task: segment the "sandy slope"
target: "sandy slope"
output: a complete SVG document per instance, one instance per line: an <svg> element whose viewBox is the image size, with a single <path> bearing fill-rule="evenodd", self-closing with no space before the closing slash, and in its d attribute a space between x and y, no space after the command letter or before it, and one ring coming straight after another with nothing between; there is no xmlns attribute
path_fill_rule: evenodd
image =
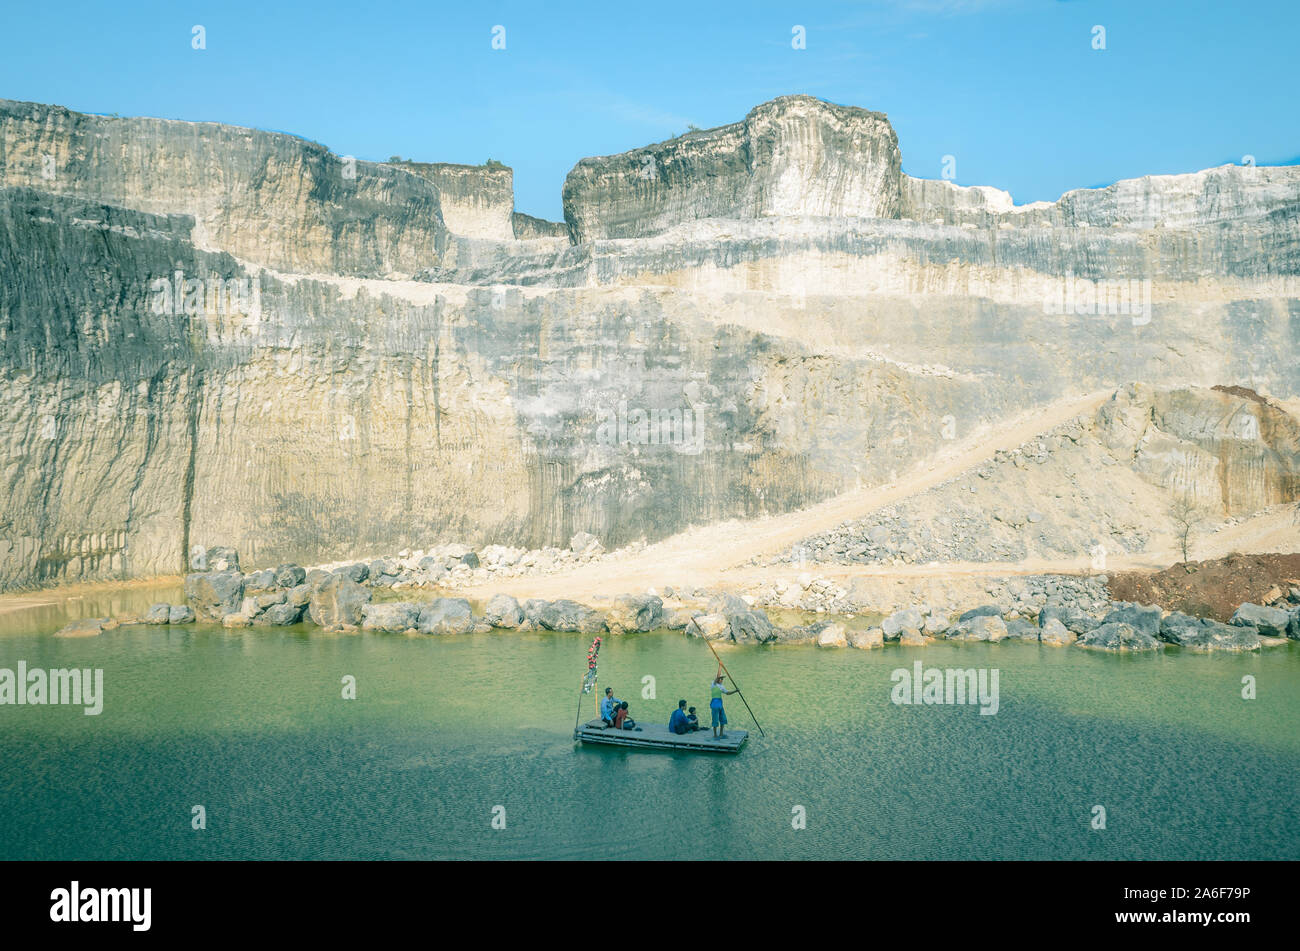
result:
<svg viewBox="0 0 1300 951"><path fill-rule="evenodd" d="M498 591L528 597L592 599L669 584L738 587L773 572L746 565L752 558L780 553L808 536L865 515L941 483L1076 416L1093 413L1115 391L1110 389L1069 397L1035 409L998 428L978 432L903 475L895 483L854 490L797 512L753 520L732 520L682 532L631 555L608 558L596 563L549 575L495 580L461 591L468 597L484 598ZM1007 565L966 565L949 563L941 566L817 566L815 573L829 577L888 574L904 577L929 574L1012 573ZM1083 557L1069 562L1026 562L1012 571L1086 571L1090 561Z"/></svg>

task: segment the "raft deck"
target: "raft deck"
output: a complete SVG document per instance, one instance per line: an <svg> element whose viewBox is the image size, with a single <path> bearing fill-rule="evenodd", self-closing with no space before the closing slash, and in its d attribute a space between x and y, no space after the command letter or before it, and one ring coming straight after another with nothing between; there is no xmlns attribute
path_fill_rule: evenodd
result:
<svg viewBox="0 0 1300 951"><path fill-rule="evenodd" d="M583 742L652 749L670 749L722 753L737 753L747 740L748 731L728 729L725 738L714 739L711 727L680 735L674 733L662 724L639 724L640 730L623 730L606 727L599 718L584 724L574 731L574 738Z"/></svg>

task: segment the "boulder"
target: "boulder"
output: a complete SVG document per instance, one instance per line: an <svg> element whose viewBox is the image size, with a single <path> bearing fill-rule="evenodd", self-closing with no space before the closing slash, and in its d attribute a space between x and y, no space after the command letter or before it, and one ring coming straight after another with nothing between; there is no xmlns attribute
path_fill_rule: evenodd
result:
<svg viewBox="0 0 1300 951"><path fill-rule="evenodd" d="M171 625L193 623L196 619L195 612L187 605L170 605L168 621Z"/></svg>
<svg viewBox="0 0 1300 951"><path fill-rule="evenodd" d="M368 565L359 562L334 569L333 574L343 576L357 583L363 582L367 579L369 572Z"/></svg>
<svg viewBox="0 0 1300 951"><path fill-rule="evenodd" d="M259 595L252 599L258 612L265 610L273 605L286 603L289 597L288 592L282 589L276 589ZM245 601L249 600L247 597L247 589L246 594Z"/></svg>
<svg viewBox="0 0 1300 951"><path fill-rule="evenodd" d="M881 626L884 638L888 640L897 639L904 629L909 629L919 631L924 623L924 619L920 611L916 608L908 608L893 613L882 621Z"/></svg>
<svg viewBox="0 0 1300 951"><path fill-rule="evenodd" d="M55 637L64 638L81 638L97 636L114 627L109 618L84 618L70 622L54 634Z"/></svg>
<svg viewBox="0 0 1300 951"><path fill-rule="evenodd" d="M302 583L286 591L286 603L297 606L305 607L309 604L313 588L309 583Z"/></svg>
<svg viewBox="0 0 1300 951"><path fill-rule="evenodd" d="M883 631L880 627L873 627L865 631L858 630L850 632L848 636L848 642L851 647L859 649L871 649L883 647L884 642Z"/></svg>
<svg viewBox="0 0 1300 951"><path fill-rule="evenodd" d="M728 619L724 614L702 614L694 616L686 626L685 631L688 636L701 637L707 640L719 640L728 637L730 632L730 625Z"/></svg>
<svg viewBox="0 0 1300 951"><path fill-rule="evenodd" d="M459 598L439 598L424 605L419 613L417 628L423 634L466 634L474 631L475 623L470 605L467 600Z"/></svg>
<svg viewBox="0 0 1300 951"><path fill-rule="evenodd" d="M490 599L485 607L484 620L490 625L497 628L510 629L518 628L525 618L524 612L519 603L514 597L506 594L497 594Z"/></svg>
<svg viewBox="0 0 1300 951"><path fill-rule="evenodd" d="M668 611L663 622L663 627L668 630L685 630L692 618L703 613L697 609L687 608L678 608Z"/></svg>
<svg viewBox="0 0 1300 951"><path fill-rule="evenodd" d="M226 628L241 628L251 626L254 621L249 616L240 612L233 612L225 615L221 620L222 626Z"/></svg>
<svg viewBox="0 0 1300 951"><path fill-rule="evenodd" d="M255 619L255 623L260 626L289 626L300 623L305 612L307 605L299 605L286 602L273 605L269 607Z"/></svg>
<svg viewBox="0 0 1300 951"><path fill-rule="evenodd" d="M728 615L740 613L750 610L750 605L742 598L736 595L728 593L721 593L710 598L708 604L708 614L723 614Z"/></svg>
<svg viewBox="0 0 1300 951"><path fill-rule="evenodd" d="M848 646L847 630L842 623L828 621L809 626L814 629L816 647L834 647L839 648Z"/></svg>
<svg viewBox="0 0 1300 951"><path fill-rule="evenodd" d="M150 624L169 624L172 605L165 603L155 603L149 607L145 615L144 622Z"/></svg>
<svg viewBox="0 0 1300 951"><path fill-rule="evenodd" d="M1012 639L1025 640L1037 642L1040 638L1041 629L1038 624L1021 618L1013 618L1005 622L1007 627L1008 637Z"/></svg>
<svg viewBox="0 0 1300 951"><path fill-rule="evenodd" d="M1230 624L1254 627L1259 634L1270 637L1287 636L1291 625L1291 616L1287 611L1277 608L1262 606L1247 602L1240 605L1230 620Z"/></svg>
<svg viewBox="0 0 1300 951"><path fill-rule="evenodd" d="M656 596L646 595L625 594L617 597L605 618L605 622L611 634L636 633L651 631L662 625L663 618L662 600Z"/></svg>
<svg viewBox="0 0 1300 951"><path fill-rule="evenodd" d="M1039 630L1039 642L1044 645L1051 646L1067 646L1074 643L1078 636L1064 625L1060 619L1053 617L1048 620L1046 624L1042 625Z"/></svg>
<svg viewBox="0 0 1300 951"><path fill-rule="evenodd" d="M236 570L189 574L185 581L186 602L194 610L197 617L206 620L218 621L239 609L243 596L243 576Z"/></svg>
<svg viewBox="0 0 1300 951"><path fill-rule="evenodd" d="M1154 639L1160 634L1163 611L1159 606L1120 602L1118 607L1113 609L1103 617L1101 624L1124 624Z"/></svg>
<svg viewBox="0 0 1300 951"><path fill-rule="evenodd" d="M358 625L362 619L362 607L370 601L372 593L347 574L341 572L331 576L312 591L309 599L308 612L312 621L323 628L338 625Z"/></svg>
<svg viewBox="0 0 1300 951"><path fill-rule="evenodd" d="M544 629L562 632L597 633L604 630L604 619L595 610L571 600L561 599L549 603L536 614L536 622Z"/></svg>
<svg viewBox="0 0 1300 951"><path fill-rule="evenodd" d="M299 566L292 564L283 564L274 569L274 575L277 586L284 588L293 588L303 583L306 578L306 571Z"/></svg>
<svg viewBox="0 0 1300 951"><path fill-rule="evenodd" d="M360 626L364 630L372 630L393 633L399 633L417 626L421 611L421 605L413 602L385 602L365 604L362 608L362 621Z"/></svg>
<svg viewBox="0 0 1300 951"><path fill-rule="evenodd" d="M780 629L774 629L778 642L790 644L815 642L816 637L812 632L812 627L799 625L790 628Z"/></svg>
<svg viewBox="0 0 1300 951"><path fill-rule="evenodd" d="M1107 622L1079 637L1075 645L1083 648L1114 652L1125 652L1157 650L1161 644L1154 636L1122 622Z"/></svg>
<svg viewBox="0 0 1300 951"><path fill-rule="evenodd" d="M206 549L202 560L206 562L206 571L215 572L239 571L239 557L237 551L233 548L217 546Z"/></svg>
<svg viewBox="0 0 1300 951"><path fill-rule="evenodd" d="M1002 612L1000 607L993 605L985 605L963 612L958 618L958 623L969 621L977 617L986 616L1000 616Z"/></svg>
<svg viewBox="0 0 1300 951"><path fill-rule="evenodd" d="M945 615L933 613L926 616L923 631L927 635L932 637L941 635L948 630L951 625L950 621Z"/></svg>
<svg viewBox="0 0 1300 951"><path fill-rule="evenodd" d="M1007 625L998 615L980 614L959 622L948 630L948 637L955 640L970 641L1000 642L1009 636Z"/></svg>
<svg viewBox="0 0 1300 951"><path fill-rule="evenodd" d="M903 628L899 633L899 642L900 646L924 646L929 643L932 639L927 637L918 630L913 628Z"/></svg>
<svg viewBox="0 0 1300 951"><path fill-rule="evenodd" d="M571 539L569 545L570 550L576 555L595 555L604 552L602 544L593 534L585 532L578 532Z"/></svg>
<svg viewBox="0 0 1300 951"><path fill-rule="evenodd" d="M745 610L728 615L731 639L737 642L765 644L777 640L779 635L764 611L758 610Z"/></svg>
<svg viewBox="0 0 1300 951"><path fill-rule="evenodd" d="M244 576L244 597L255 596L278 588L274 571L270 569L266 569L249 573Z"/></svg>
<svg viewBox="0 0 1300 951"><path fill-rule="evenodd" d="M1072 608L1063 607L1059 605L1050 605L1043 608L1038 615L1038 623L1042 628L1052 619L1058 620L1067 630L1076 635L1080 635L1094 629L1100 625L1101 621Z"/></svg>
<svg viewBox="0 0 1300 951"><path fill-rule="evenodd" d="M1259 633L1255 627L1235 624L1225 624L1209 619L1202 619L1175 612L1163 619L1160 634L1161 639L1189 650L1201 652L1218 651L1248 651L1260 649L1261 644Z"/></svg>

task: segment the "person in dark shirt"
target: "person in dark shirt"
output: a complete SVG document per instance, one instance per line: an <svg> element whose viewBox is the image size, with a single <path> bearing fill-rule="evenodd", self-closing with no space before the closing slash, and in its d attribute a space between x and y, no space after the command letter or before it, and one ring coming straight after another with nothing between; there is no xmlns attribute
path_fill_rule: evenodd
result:
<svg viewBox="0 0 1300 951"><path fill-rule="evenodd" d="M688 731L694 732L700 729L698 718L695 707L691 706L688 711L686 718Z"/></svg>
<svg viewBox="0 0 1300 951"><path fill-rule="evenodd" d="M681 735L689 732L690 728L688 719L685 711L686 705L686 700L679 700L678 708L672 712L668 726L671 732Z"/></svg>

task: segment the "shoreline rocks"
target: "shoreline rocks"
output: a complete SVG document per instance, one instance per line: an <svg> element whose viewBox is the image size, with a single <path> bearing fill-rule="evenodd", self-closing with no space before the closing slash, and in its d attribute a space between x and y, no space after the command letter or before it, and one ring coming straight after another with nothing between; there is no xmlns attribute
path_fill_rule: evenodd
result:
<svg viewBox="0 0 1300 951"><path fill-rule="evenodd" d="M453 635L505 630L605 634L636 634L659 630L681 631L685 636L742 644L807 644L822 648L878 649L890 642L904 648L940 642L997 643L1007 640L1118 653L1147 653L1170 645L1197 652L1258 650L1300 635L1300 602L1280 592L1273 605L1242 604L1229 624L1163 610L1157 606L1097 599L1096 590L1105 578L1032 577L991 580L984 588L994 600L958 611L926 602L898 608L865 627L852 623L852 611L804 625L777 626L752 594L663 586L668 603L653 591L620 594L603 610L569 599L519 599L501 592L489 598L478 617L468 599L446 596L425 600L374 601L375 590L400 577L401 565L378 560L307 569L291 564L242 573L235 569L195 572L185 578L186 604L153 603L142 617L87 619L69 624L58 636L87 638L125 624L218 623L227 628L287 627L306 621L329 632ZM455 559L462 566L515 557L511 550L487 548L479 555L466 546L444 546L439 557ZM576 549L599 554L598 540L574 536ZM799 591L815 591L819 580L804 575L795 582ZM223 554L223 564L238 564L237 552Z"/></svg>

